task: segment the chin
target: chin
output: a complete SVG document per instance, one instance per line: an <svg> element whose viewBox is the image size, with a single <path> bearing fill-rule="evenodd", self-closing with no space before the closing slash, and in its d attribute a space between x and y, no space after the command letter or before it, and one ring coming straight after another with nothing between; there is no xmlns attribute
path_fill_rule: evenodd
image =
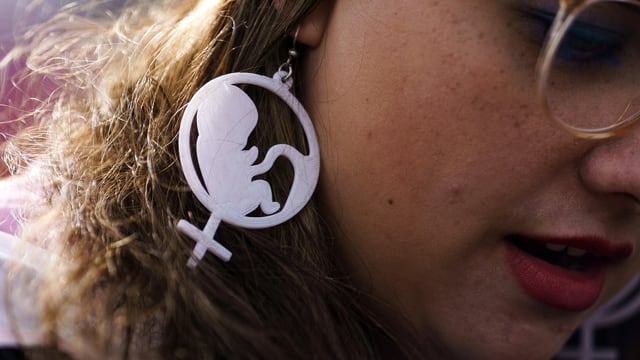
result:
<svg viewBox="0 0 640 360"><path fill-rule="evenodd" d="M529 339L521 342L511 338L505 338L501 343L461 343L444 349L432 348L424 353L430 355L425 358L432 359L455 360L551 360L560 350L566 340L563 336L561 341L554 340L550 342L540 343L532 343Z"/></svg>
<svg viewBox="0 0 640 360"><path fill-rule="evenodd" d="M422 346L425 359L464 360L548 360L553 358L561 349L580 323L585 314L568 314L535 306L524 312L516 310L512 311L498 311L483 315L477 314L470 314L471 318L452 315L448 324L444 325L440 332L422 332L422 339L427 339Z"/></svg>

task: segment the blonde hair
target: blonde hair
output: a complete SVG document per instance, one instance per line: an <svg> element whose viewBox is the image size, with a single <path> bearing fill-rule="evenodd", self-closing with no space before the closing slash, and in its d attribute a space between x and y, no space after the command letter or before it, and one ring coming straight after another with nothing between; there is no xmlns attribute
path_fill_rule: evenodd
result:
<svg viewBox="0 0 640 360"><path fill-rule="evenodd" d="M47 333L52 344L63 349L73 343L73 355L85 358L156 358L189 359L216 358L251 359L319 358L346 359L377 357L375 340L389 339L362 301L361 294L342 277L330 237L315 199L294 219L271 230L249 231L222 224L216 235L235 255L227 264L208 254L195 270L186 267L194 242L180 234L174 225L183 217L195 224L204 224L209 214L188 189L177 159L177 133L182 109L198 88L217 75L240 71L271 75L286 58L292 32L317 1L281 1L276 8L270 1L157 1L135 1L119 14L71 8L26 35L19 49L27 49L29 72L20 77L16 87L27 94L34 86L34 73L57 85L34 113L39 126L13 141L9 155L17 172L26 164L40 167L47 178L47 211L27 227L26 238L39 239L45 229L57 229L52 244L60 256L46 272L47 279L39 290ZM285 106L266 94L252 93L262 117L275 119L254 132L255 143L287 142L304 149L305 142ZM268 175L277 199L291 182L291 170L284 162Z"/></svg>

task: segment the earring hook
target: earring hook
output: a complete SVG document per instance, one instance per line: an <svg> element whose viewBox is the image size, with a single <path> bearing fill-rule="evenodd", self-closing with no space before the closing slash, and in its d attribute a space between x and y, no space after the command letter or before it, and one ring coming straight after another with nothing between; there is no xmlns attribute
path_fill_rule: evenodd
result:
<svg viewBox="0 0 640 360"><path fill-rule="evenodd" d="M285 71L288 73L282 77L282 82L285 82L292 78L293 72L293 67L292 62L293 64L294 59L298 58L299 54L296 49L297 41L300 29L300 26L298 25L294 34L293 39L292 46L288 53L288 57L286 61L279 67L278 71Z"/></svg>

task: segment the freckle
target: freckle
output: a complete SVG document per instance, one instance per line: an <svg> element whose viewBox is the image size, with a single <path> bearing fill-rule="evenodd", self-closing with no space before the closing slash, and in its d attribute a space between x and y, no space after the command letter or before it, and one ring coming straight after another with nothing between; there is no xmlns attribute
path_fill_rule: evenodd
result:
<svg viewBox="0 0 640 360"><path fill-rule="evenodd" d="M367 140L371 140L373 136L373 135L371 131L369 131L366 136Z"/></svg>
<svg viewBox="0 0 640 360"><path fill-rule="evenodd" d="M463 195L464 191L462 186L457 184L456 184L449 186L448 192L450 195L450 203L453 204L459 203Z"/></svg>
<svg viewBox="0 0 640 360"><path fill-rule="evenodd" d="M479 32L478 35L478 39L480 39L480 40L484 39L485 35L484 32Z"/></svg>
<svg viewBox="0 0 640 360"><path fill-rule="evenodd" d="M390 206L394 205L394 200L390 198L390 199L387 200L387 202Z"/></svg>
<svg viewBox="0 0 640 360"><path fill-rule="evenodd" d="M517 129L518 127L519 129L521 125L519 121L517 120L515 120L513 124L513 127Z"/></svg>

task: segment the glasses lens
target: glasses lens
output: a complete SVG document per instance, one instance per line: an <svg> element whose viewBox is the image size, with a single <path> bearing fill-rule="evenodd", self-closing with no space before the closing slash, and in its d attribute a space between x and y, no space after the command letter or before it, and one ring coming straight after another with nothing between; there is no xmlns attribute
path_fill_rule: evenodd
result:
<svg viewBox="0 0 640 360"><path fill-rule="evenodd" d="M551 112L556 118L573 127L585 129L599 129L620 123L640 115L640 42L638 38L640 27L640 6L620 1L602 1L589 6L579 13L564 34L555 53L547 82L547 99Z"/></svg>

